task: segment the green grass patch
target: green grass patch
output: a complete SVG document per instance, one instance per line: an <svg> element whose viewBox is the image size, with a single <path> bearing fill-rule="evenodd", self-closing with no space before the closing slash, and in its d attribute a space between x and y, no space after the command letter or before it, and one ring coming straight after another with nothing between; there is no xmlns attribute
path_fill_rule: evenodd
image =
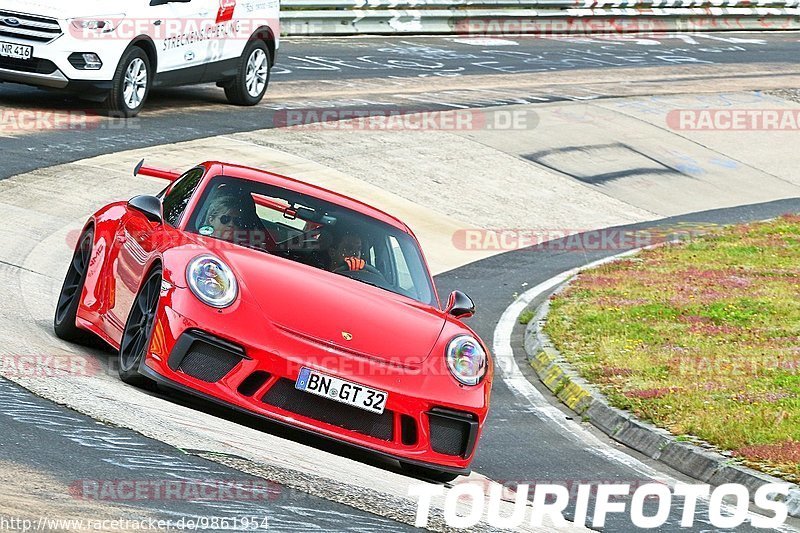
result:
<svg viewBox="0 0 800 533"><path fill-rule="evenodd" d="M521 325L526 325L533 319L535 315L535 311L531 309L525 309L520 314L518 320Z"/></svg>
<svg viewBox="0 0 800 533"><path fill-rule="evenodd" d="M791 481L800 482L800 271L800 216L788 215L771 222L727 227L684 243L644 251L637 256L581 273L573 283L553 299L545 330L562 353L584 377L599 386L614 405L665 428L684 439L701 438L725 450L729 450L747 464Z"/></svg>

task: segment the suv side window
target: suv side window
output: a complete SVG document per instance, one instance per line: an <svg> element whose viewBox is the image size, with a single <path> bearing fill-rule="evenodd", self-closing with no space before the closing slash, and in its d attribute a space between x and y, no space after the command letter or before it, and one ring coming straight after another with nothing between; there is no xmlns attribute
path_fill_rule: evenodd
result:
<svg viewBox="0 0 800 533"><path fill-rule="evenodd" d="M171 226L176 227L187 206L190 199L197 188L204 174L204 168L196 168L188 171L176 181L167 191L163 199L163 205L164 221Z"/></svg>

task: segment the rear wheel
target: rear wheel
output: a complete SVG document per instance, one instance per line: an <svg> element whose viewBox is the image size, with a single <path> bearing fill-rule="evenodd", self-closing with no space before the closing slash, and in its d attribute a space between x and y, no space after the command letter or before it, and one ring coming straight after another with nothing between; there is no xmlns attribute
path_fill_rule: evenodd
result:
<svg viewBox="0 0 800 533"><path fill-rule="evenodd" d="M119 353L119 375L122 381L135 386L144 387L152 386L153 382L139 373L139 368L143 361L151 340L154 328L162 281L162 272L160 267L155 267L148 275L135 299L124 330Z"/></svg>
<svg viewBox="0 0 800 533"><path fill-rule="evenodd" d="M409 463L401 462L401 468L404 473L411 476L425 479L437 482L444 483L451 482L460 476L457 474L442 471Z"/></svg>
<svg viewBox="0 0 800 533"><path fill-rule="evenodd" d="M236 77L224 86L226 97L231 104L245 106L254 106L262 100L269 84L271 64L271 59L269 51L265 43L259 40L252 40L245 49L241 57Z"/></svg>
<svg viewBox="0 0 800 533"><path fill-rule="evenodd" d="M89 332L77 327L76 323L77 313L87 273L93 245L93 228L89 228L82 233L75 250L66 275L57 303L54 319L54 331L59 338L73 342L90 343L95 340L94 336Z"/></svg>
<svg viewBox="0 0 800 533"><path fill-rule="evenodd" d="M118 66L113 79L111 91L106 102L106 106L111 114L121 117L134 117L140 112L144 105L150 90L153 76L149 59L145 52L140 47L133 47L124 54Z"/></svg>

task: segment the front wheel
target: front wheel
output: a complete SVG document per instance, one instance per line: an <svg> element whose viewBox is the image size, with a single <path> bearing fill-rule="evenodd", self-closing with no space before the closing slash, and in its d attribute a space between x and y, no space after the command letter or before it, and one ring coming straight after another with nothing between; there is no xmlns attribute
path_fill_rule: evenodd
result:
<svg viewBox="0 0 800 533"><path fill-rule="evenodd" d="M126 118L136 116L142 109L149 93L152 83L153 76L149 59L143 50L138 47L133 47L124 54L118 66L112 81L112 88L107 100L106 105L110 113L116 116Z"/></svg>
<svg viewBox="0 0 800 533"><path fill-rule="evenodd" d="M123 382L140 387L147 387L152 385L151 380L139 374L139 368L150 345L155 324L162 280L162 270L157 267L149 273L135 299L124 330L119 353L119 376Z"/></svg>
<svg viewBox="0 0 800 533"><path fill-rule="evenodd" d="M78 307L79 307L83 289L87 274L93 246L93 229L90 227L81 234L68 269L56 306L54 318L54 331L59 338L73 342L87 344L94 340L92 334L77 327L76 323Z"/></svg>
<svg viewBox="0 0 800 533"><path fill-rule="evenodd" d="M270 77L271 61L269 50L264 42L259 40L254 40L249 43L241 57L236 77L224 86L226 97L231 104L245 106L253 106L258 104L263 98L268 86Z"/></svg>

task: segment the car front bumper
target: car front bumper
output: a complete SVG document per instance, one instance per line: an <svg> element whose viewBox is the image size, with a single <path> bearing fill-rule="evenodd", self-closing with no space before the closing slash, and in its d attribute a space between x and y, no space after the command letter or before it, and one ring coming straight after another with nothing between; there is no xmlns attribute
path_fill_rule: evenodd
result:
<svg viewBox="0 0 800 533"><path fill-rule="evenodd" d="M491 384L488 380L475 387L459 385L444 366L429 365L418 368L405 368L376 360L354 360L353 356L304 344L269 325L244 323L216 310L199 306L188 289L173 288L162 298L152 342L140 372L154 380L229 407L360 447L406 462L460 474L468 473L487 412ZM385 412L381 415L297 390L294 385L302 366L388 392ZM240 316L250 316L250 310L239 309Z"/></svg>

